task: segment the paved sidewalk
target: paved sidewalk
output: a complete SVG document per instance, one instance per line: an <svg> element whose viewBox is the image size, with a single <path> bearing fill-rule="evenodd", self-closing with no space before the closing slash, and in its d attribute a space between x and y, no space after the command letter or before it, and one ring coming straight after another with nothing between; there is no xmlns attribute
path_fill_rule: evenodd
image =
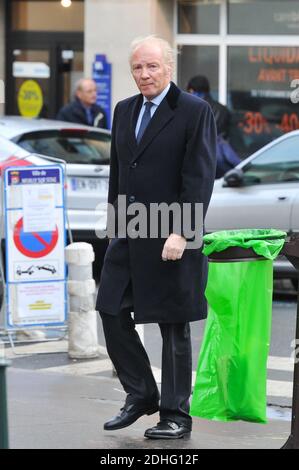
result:
<svg viewBox="0 0 299 470"><path fill-rule="evenodd" d="M270 419L269 424L261 425L242 422L226 423L212 422L195 418L192 436L190 440L164 441L152 441L144 439L143 435L145 429L154 425L158 419L158 415L142 417L130 427L114 432L103 431L103 423L119 411L125 396L117 379L107 376L94 377L70 375L44 370L32 370L9 367L7 372L10 448L47 449L209 449L280 449L290 433L290 421Z"/></svg>

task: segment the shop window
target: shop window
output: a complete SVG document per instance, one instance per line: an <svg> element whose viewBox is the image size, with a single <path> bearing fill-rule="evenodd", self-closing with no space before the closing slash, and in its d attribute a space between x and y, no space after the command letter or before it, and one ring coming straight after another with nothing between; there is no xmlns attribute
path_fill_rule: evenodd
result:
<svg viewBox="0 0 299 470"><path fill-rule="evenodd" d="M227 98L228 106L232 109L233 115L230 136L232 144L242 158L249 155L270 141L282 134L299 128L298 90L299 86L299 47L232 46L228 51L228 93Z"/></svg>
<svg viewBox="0 0 299 470"><path fill-rule="evenodd" d="M220 0L191 0L178 1L178 33L185 34L219 34L219 20Z"/></svg>
<svg viewBox="0 0 299 470"><path fill-rule="evenodd" d="M13 51L14 58L13 65L13 78L16 91L14 98L13 109L13 114L31 118L36 117L48 117L50 94L50 61L49 52L45 50L19 50L17 49Z"/></svg>
<svg viewBox="0 0 299 470"><path fill-rule="evenodd" d="M59 1L45 1L23 0L11 0L12 16L12 31L62 31L66 32L69 31L83 32L84 28L84 2L76 0L72 2L71 6L68 8L64 8Z"/></svg>
<svg viewBox="0 0 299 470"><path fill-rule="evenodd" d="M299 34L299 4L298 0L289 1L273 0L228 0L228 32L231 34L276 34L274 35L285 34L290 35Z"/></svg>
<svg viewBox="0 0 299 470"><path fill-rule="evenodd" d="M196 75L203 75L207 77L210 83L210 88L212 97L217 100L218 98L218 58L219 52L217 46L179 46L178 53L178 80L179 86L186 91L187 84L190 79L191 78Z"/></svg>

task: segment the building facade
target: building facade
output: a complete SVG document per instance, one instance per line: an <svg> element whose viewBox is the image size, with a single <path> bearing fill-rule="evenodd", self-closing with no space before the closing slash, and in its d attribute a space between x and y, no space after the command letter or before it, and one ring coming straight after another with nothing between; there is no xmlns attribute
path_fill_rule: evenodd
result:
<svg viewBox="0 0 299 470"><path fill-rule="evenodd" d="M213 98L228 106L232 112L230 141L242 158L282 133L299 128L299 97L296 93L299 88L299 1L253 0L74 0L69 8L64 8L59 0L48 1L30 0L0 0L0 77L6 81L6 94L5 113L10 114L26 114L26 107L20 98L20 90L25 81L32 80L38 84L43 102L39 115L53 118L58 109L71 98L76 80L82 76L91 76L96 55L103 53L112 65L111 90L111 109L119 100L137 92L131 77L128 62L129 44L136 36L154 34L164 37L173 45L176 53L176 66L174 79L184 90L190 77L199 74L205 75L209 79Z"/></svg>

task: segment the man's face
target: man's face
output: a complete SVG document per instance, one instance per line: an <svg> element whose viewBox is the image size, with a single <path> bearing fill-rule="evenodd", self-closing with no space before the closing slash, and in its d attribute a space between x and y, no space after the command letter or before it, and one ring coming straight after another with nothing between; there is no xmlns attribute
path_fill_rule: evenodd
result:
<svg viewBox="0 0 299 470"><path fill-rule="evenodd" d="M139 46L132 56L131 61L131 69L133 77L141 93L149 100L159 95L164 90L171 80L171 67L165 63L162 51L159 45L153 44L144 44Z"/></svg>
<svg viewBox="0 0 299 470"><path fill-rule="evenodd" d="M83 105L88 106L90 106L96 102L97 94L96 83L92 80L85 80L82 84L81 89L76 91L78 92L76 94L78 98L79 98Z"/></svg>

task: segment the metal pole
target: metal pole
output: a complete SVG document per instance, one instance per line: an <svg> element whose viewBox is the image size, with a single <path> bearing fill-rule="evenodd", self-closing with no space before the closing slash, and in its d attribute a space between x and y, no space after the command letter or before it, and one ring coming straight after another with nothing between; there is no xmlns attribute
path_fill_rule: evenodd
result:
<svg viewBox="0 0 299 470"><path fill-rule="evenodd" d="M293 386L292 412L291 433L288 439L282 448L283 449L299 449L299 358L297 359L295 353L294 363ZM289 242L285 242L285 244L280 254L284 254L287 258L290 261L297 271L297 276L299 273L299 238L297 234L293 234L295 235L291 238ZM295 335L295 348L299 341L299 290L298 288L297 307L296 334Z"/></svg>
<svg viewBox="0 0 299 470"><path fill-rule="evenodd" d="M299 358L297 359L295 354L295 359L293 379L293 391L292 408L292 412L291 433L287 441L281 449L299 449ZM299 290L298 288L297 309L296 334L295 339L296 337L295 348L298 343L299 339Z"/></svg>
<svg viewBox="0 0 299 470"><path fill-rule="evenodd" d="M6 368L9 364L8 362L0 358L0 449L9 449L8 430L7 404L6 393Z"/></svg>

